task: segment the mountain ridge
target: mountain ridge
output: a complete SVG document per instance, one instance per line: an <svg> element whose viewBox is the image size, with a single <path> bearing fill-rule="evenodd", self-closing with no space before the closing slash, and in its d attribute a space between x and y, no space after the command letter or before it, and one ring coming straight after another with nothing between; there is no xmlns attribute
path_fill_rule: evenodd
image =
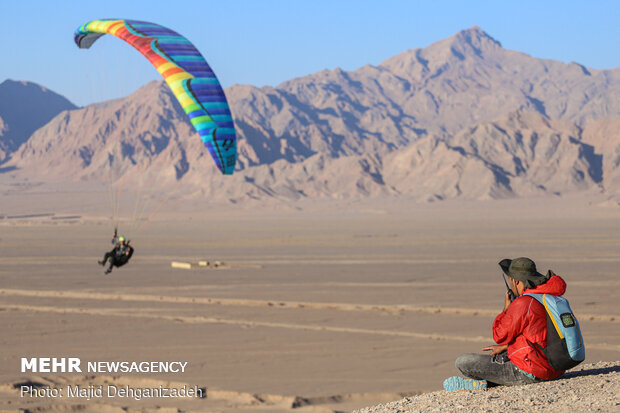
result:
<svg viewBox="0 0 620 413"><path fill-rule="evenodd" d="M31 82L7 79L0 84L0 163L5 159L6 155L14 151L22 144L28 140L34 131L48 123L54 117L63 111L78 108L62 96L38 84Z"/></svg>
<svg viewBox="0 0 620 413"><path fill-rule="evenodd" d="M424 202L453 198L482 199L559 194L590 189L616 196L620 191L618 135L612 133L620 115L620 68L601 70L530 57L524 53L503 49L499 42L476 26L425 47L405 51L375 66L367 65L352 71L326 70L284 82L276 87L232 86L226 90L238 133L238 164L236 174L221 179L181 108L163 82L151 82L124 99L104 105L93 105L59 114L12 154L13 159L7 163L17 174L87 180L104 180L107 173L128 179L138 174L159 174L158 185L184 184L188 194L234 203L263 198L279 199L407 196Z"/></svg>

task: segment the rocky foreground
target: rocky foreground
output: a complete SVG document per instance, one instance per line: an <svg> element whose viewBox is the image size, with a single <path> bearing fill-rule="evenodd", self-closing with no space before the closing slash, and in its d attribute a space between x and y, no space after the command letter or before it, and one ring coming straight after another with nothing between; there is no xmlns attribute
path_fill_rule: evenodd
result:
<svg viewBox="0 0 620 413"><path fill-rule="evenodd" d="M441 391L405 398L401 400L362 409L358 413L394 413L417 412L544 412L605 412L620 411L620 361L580 365L567 373L562 378L552 381L522 386L490 388L486 390L450 392Z"/></svg>

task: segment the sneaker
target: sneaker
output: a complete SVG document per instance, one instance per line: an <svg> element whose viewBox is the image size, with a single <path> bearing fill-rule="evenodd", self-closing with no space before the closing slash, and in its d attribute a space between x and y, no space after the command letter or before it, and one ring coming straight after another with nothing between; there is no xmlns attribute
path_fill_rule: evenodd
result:
<svg viewBox="0 0 620 413"><path fill-rule="evenodd" d="M108 274L112 272L112 270L111 269L107 269L104 273L104 274Z"/></svg>
<svg viewBox="0 0 620 413"><path fill-rule="evenodd" d="M99 265L103 266L104 264L104 262L100 260L98 261L97 261Z"/></svg>
<svg viewBox="0 0 620 413"><path fill-rule="evenodd" d="M487 388L487 380L482 380L468 379L461 377L457 376L453 376L445 380L443 384L444 388L448 391L452 392L465 389L466 390L474 390L483 389Z"/></svg>

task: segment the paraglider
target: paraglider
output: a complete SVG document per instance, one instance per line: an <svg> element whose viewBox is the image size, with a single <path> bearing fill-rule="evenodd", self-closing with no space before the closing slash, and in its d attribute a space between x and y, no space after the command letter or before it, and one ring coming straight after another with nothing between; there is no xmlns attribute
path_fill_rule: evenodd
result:
<svg viewBox="0 0 620 413"><path fill-rule="evenodd" d="M88 49L99 38L107 33L119 38L131 45L149 60L162 76L179 102L210 153L216 165L223 174L233 174L236 162L236 135L233 121L227 101L222 88L214 73L200 52L184 37L169 29L157 24L141 21L117 19L102 19L89 22L79 27L75 32L74 39L79 48Z"/></svg>
<svg viewBox="0 0 620 413"><path fill-rule="evenodd" d="M89 49L103 34L110 34L130 44L149 60L162 76L185 112L222 174L229 175L234 172L237 156L235 128L229 107L222 88L216 76L202 55L190 41L174 31L160 25L142 21L118 19L102 19L88 22L79 27L74 34L74 41L80 49ZM114 240L115 248L106 254L103 261L98 262L102 265L111 262L105 274L110 272L113 266L120 266L126 264L133 254L133 247L122 237L117 237L115 226Z"/></svg>
<svg viewBox="0 0 620 413"><path fill-rule="evenodd" d="M103 260L97 262L104 267L109 260L109 267L104 272L105 274L109 274L114 266L120 267L128 263L133 254L134 250L129 241L123 236L118 237L116 229L112 241L111 241L114 246L113 249L105 254Z"/></svg>

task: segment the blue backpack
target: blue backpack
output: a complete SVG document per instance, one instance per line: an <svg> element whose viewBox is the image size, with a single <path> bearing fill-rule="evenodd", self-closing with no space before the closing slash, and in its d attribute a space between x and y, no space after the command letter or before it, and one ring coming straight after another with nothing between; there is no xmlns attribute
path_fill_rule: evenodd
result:
<svg viewBox="0 0 620 413"><path fill-rule="evenodd" d="M543 305L546 311L547 317L547 346L544 348L536 343L532 343L544 353L553 369L560 371L568 370L576 366L585 359L585 347L580 329L579 324L570 307L568 300L562 297L549 294L542 294L524 293L523 295L531 296Z"/></svg>

